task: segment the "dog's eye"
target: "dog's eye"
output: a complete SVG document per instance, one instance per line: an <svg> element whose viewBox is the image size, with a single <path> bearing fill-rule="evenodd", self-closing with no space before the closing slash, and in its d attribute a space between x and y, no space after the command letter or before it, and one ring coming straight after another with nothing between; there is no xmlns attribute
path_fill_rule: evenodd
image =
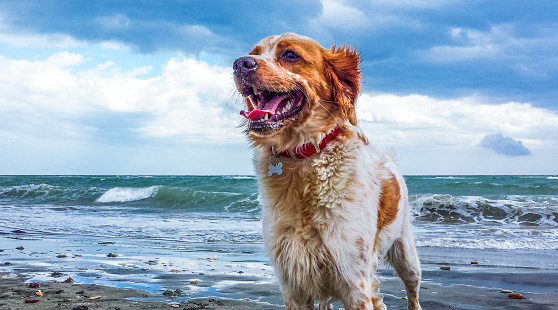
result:
<svg viewBox="0 0 558 310"><path fill-rule="evenodd" d="M299 55L294 52L290 50L286 50L282 55L282 59L283 58L289 61L295 61L299 59L300 57Z"/></svg>

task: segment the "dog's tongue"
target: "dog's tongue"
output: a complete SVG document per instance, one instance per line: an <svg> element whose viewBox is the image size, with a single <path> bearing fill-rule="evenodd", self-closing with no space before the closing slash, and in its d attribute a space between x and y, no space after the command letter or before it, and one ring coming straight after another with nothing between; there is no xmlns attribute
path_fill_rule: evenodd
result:
<svg viewBox="0 0 558 310"><path fill-rule="evenodd" d="M281 102L290 98L290 94L280 94L282 95L277 95L270 98L267 98L263 96L258 96L258 104L257 108L249 112L241 111L240 114L247 118L251 120L259 120L264 118L266 114L269 114L269 117L275 115L278 108Z"/></svg>
<svg viewBox="0 0 558 310"><path fill-rule="evenodd" d="M245 111L244 110L239 113L250 120L257 120L261 119L265 117L265 114L270 114L270 116L274 115L273 111L269 110L265 110L255 109L257 110L253 110L249 113L248 113Z"/></svg>

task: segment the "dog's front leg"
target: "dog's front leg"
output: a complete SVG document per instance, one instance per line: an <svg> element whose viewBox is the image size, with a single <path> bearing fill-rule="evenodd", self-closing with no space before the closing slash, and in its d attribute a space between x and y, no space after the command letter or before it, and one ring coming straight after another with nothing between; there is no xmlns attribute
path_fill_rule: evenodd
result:
<svg viewBox="0 0 558 310"><path fill-rule="evenodd" d="M373 276L358 278L351 284L355 287L347 294L343 300L344 305L346 310L385 310L387 309L379 292L379 281L375 275L371 275Z"/></svg>
<svg viewBox="0 0 558 310"><path fill-rule="evenodd" d="M314 309L314 302L311 298L305 297L303 296L299 293L288 292L284 291L283 294L286 309L289 310L307 310Z"/></svg>

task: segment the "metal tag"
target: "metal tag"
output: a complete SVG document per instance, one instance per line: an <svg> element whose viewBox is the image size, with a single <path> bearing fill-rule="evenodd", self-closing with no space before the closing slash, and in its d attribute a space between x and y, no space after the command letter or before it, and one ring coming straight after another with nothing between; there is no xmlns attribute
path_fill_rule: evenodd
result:
<svg viewBox="0 0 558 310"><path fill-rule="evenodd" d="M268 167L268 176L270 176L270 177L274 174L281 175L282 173L282 166L283 166L282 162L279 161L278 157L272 155L271 157L270 155L270 164ZM274 160L272 159L276 159L277 161L277 163L273 164Z"/></svg>

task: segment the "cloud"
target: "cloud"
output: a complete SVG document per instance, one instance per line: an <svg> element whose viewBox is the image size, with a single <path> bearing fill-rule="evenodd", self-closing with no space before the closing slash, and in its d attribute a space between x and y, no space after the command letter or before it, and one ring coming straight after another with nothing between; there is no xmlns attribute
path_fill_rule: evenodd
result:
<svg viewBox="0 0 558 310"><path fill-rule="evenodd" d="M164 6L149 2L125 1L118 4L86 1L73 2L4 0L0 6L0 41L21 46L70 46L84 44L103 44L109 48L126 49L146 54L179 51L187 55L209 55L225 66L251 49L254 44L266 36L292 31L312 37L326 47L336 43L353 43L362 53L364 72L368 82L362 89L403 95L420 93L434 97L463 97L476 94L488 97L498 97L503 101L521 101L548 108L554 107L558 91L554 86L558 81L558 37L556 17L548 13L557 10L557 1L539 0L536 6L520 1L509 2L496 6L488 6L481 2L447 0L427 1L358 1L344 0L282 1L262 0L256 5L241 1L174 2Z"/></svg>
<svg viewBox="0 0 558 310"><path fill-rule="evenodd" d="M184 143L203 142L226 144L245 141L238 126L241 120L234 102L234 86L231 69L218 66L213 66L201 61L183 57L172 58L163 66L161 75L142 79L142 75L151 71L150 67L139 67L129 71L122 71L112 62L100 63L92 69L76 70L77 66L92 59L87 60L78 53L58 52L41 61L13 60L0 55L0 92L2 99L0 103L0 138L11 140L26 139L42 139L86 142L93 141L108 143L131 143L167 140Z"/></svg>
<svg viewBox="0 0 558 310"><path fill-rule="evenodd" d="M496 153L509 156L521 156L530 155L531 151L523 145L520 140L515 140L511 137L505 136L500 133L495 134L490 134L485 136L481 141L480 146L496 151Z"/></svg>
<svg viewBox="0 0 558 310"><path fill-rule="evenodd" d="M490 99L478 97L467 97L449 100L443 100L421 95L397 96L398 95L364 93L359 98L357 105L357 115L361 126L378 145L410 148L420 150L433 147L440 148L472 147L479 144L487 132L500 132L518 137L534 148L540 148L549 145L558 146L558 113L546 109L538 108L526 103L509 102L498 104L489 104Z"/></svg>

